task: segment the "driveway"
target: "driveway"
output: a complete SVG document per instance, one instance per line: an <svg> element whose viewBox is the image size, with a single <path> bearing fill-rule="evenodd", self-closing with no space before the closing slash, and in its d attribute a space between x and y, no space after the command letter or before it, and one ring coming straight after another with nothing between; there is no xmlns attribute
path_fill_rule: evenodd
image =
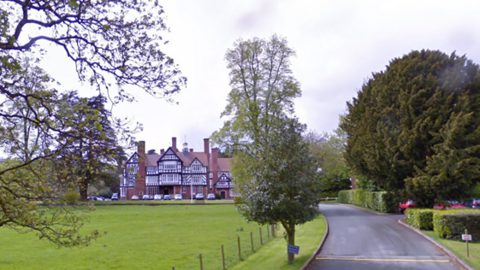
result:
<svg viewBox="0 0 480 270"><path fill-rule="evenodd" d="M409 269L456 270L461 269L447 256L428 241L416 233L399 224L397 220L403 218L403 215L378 214L347 205L331 204L321 204L320 209L322 213L326 218L329 224L329 234L320 253L307 269L311 270L320 269L333 269L337 270L346 269L362 270L393 269Z"/></svg>

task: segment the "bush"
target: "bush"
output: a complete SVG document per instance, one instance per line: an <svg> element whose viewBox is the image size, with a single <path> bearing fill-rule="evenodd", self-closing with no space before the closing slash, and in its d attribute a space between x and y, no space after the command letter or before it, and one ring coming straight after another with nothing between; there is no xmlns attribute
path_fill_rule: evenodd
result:
<svg viewBox="0 0 480 270"><path fill-rule="evenodd" d="M221 200L222 199L220 194L219 193L215 193L215 199L217 200Z"/></svg>
<svg viewBox="0 0 480 270"><path fill-rule="evenodd" d="M389 213L396 212L398 207L398 203L393 203L390 201L393 197L392 195L384 191L372 192L374 191L367 191L359 189L353 190L346 190L340 191L338 197L339 197L338 201L341 203L352 204L368 208L385 213Z"/></svg>
<svg viewBox="0 0 480 270"><path fill-rule="evenodd" d="M80 199L80 195L78 191L69 190L71 191L67 191L64 195L64 199L68 205L75 205L78 201Z"/></svg>
<svg viewBox="0 0 480 270"><path fill-rule="evenodd" d="M242 204L243 202L242 198L240 197L242 196L235 196L233 199L235 204Z"/></svg>
<svg viewBox="0 0 480 270"><path fill-rule="evenodd" d="M435 211L433 218L433 224L435 233L440 237L448 239L457 240L461 240L461 235L465 233L465 229L468 229L468 233L471 234L474 242L480 242L480 212L476 210L445 210L443 211Z"/></svg>
<svg viewBox="0 0 480 270"><path fill-rule="evenodd" d="M416 228L423 230L433 230L433 214L439 210L431 209L420 209L410 208L405 210L405 222L410 225Z"/></svg>

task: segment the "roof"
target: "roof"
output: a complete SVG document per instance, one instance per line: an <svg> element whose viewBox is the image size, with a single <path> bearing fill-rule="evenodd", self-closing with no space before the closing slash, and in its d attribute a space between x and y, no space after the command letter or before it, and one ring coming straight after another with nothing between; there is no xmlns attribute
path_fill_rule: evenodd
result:
<svg viewBox="0 0 480 270"><path fill-rule="evenodd" d="M230 171L230 167L231 163L233 160L233 158L218 158L218 171Z"/></svg>
<svg viewBox="0 0 480 270"><path fill-rule="evenodd" d="M157 166L157 161L159 160L160 156L161 155L154 153L156 154L147 154L146 157L147 161L146 166Z"/></svg>

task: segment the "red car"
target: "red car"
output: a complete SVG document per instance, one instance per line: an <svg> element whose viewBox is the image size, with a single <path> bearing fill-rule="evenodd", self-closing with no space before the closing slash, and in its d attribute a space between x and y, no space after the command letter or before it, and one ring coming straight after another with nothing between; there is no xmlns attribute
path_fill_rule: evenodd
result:
<svg viewBox="0 0 480 270"><path fill-rule="evenodd" d="M435 203L434 207L432 208L441 210L450 209L457 209L466 208L465 206L461 204L457 201L453 200L446 200L444 204Z"/></svg>
<svg viewBox="0 0 480 270"><path fill-rule="evenodd" d="M399 209L400 213L404 213L405 210L409 208L415 208L416 206L416 202L412 200L407 200L407 201L399 203Z"/></svg>

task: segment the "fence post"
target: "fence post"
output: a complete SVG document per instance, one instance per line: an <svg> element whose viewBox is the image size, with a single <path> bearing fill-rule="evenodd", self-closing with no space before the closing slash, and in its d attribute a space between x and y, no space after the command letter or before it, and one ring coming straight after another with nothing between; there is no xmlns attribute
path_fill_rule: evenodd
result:
<svg viewBox="0 0 480 270"><path fill-rule="evenodd" d="M251 245L251 250L254 251L253 237L253 233L251 232L250 231Z"/></svg>
<svg viewBox="0 0 480 270"><path fill-rule="evenodd" d="M261 245L263 245L262 233L261 228L260 226L259 228L260 242Z"/></svg>
<svg viewBox="0 0 480 270"><path fill-rule="evenodd" d="M224 245L221 245L222 259L222 270L225 270L225 260L224 249Z"/></svg>
<svg viewBox="0 0 480 270"><path fill-rule="evenodd" d="M241 260L241 249L240 240L240 236L237 237L238 243L238 252L239 260Z"/></svg>
<svg viewBox="0 0 480 270"><path fill-rule="evenodd" d="M172 266L172 270L175 270L175 266Z"/></svg>
<svg viewBox="0 0 480 270"><path fill-rule="evenodd" d="M202 254L199 254L200 268L200 270L204 270L203 269Z"/></svg>

